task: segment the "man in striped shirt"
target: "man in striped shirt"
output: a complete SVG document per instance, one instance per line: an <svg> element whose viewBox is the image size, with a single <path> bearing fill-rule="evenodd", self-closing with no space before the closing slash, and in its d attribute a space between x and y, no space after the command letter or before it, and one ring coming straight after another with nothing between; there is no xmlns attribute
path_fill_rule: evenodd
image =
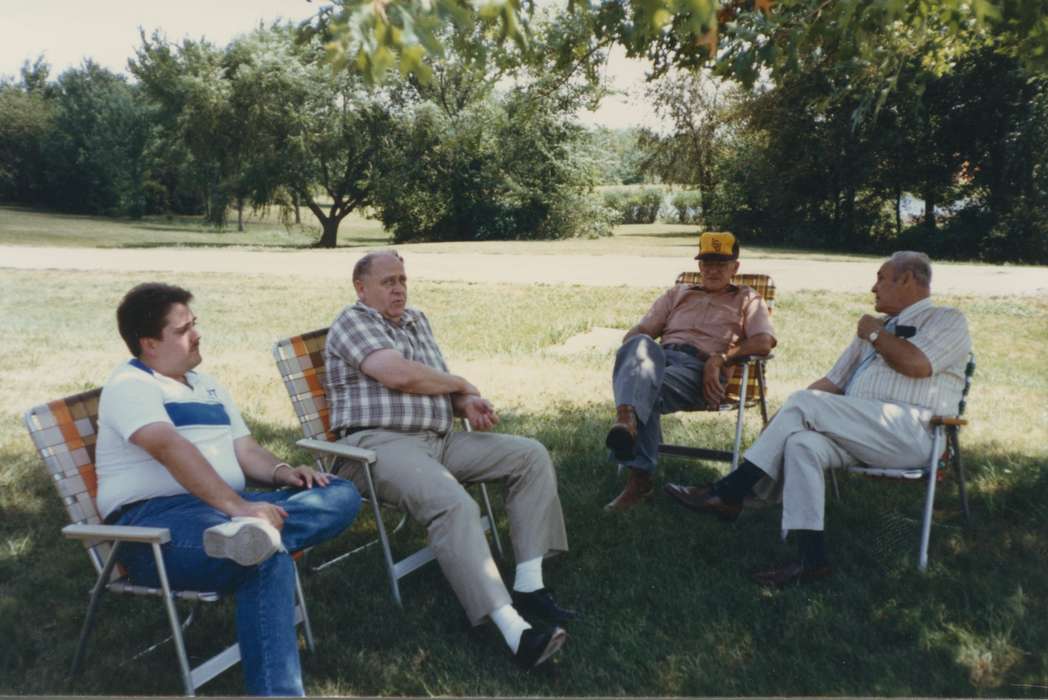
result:
<svg viewBox="0 0 1048 700"><path fill-rule="evenodd" d="M567 635L557 624L576 618L575 612L557 606L542 579L542 557L567 550L567 540L553 465L544 446L533 439L487 432L500 421L492 405L467 379L449 372L425 313L407 307L407 278L402 258L392 250L367 253L354 267L353 280L359 301L343 309L330 328L325 347L331 426L344 443L375 451L377 458L372 471L380 500L400 506L427 528L428 540L445 575L474 626L489 618L498 626L517 662L526 668L537 666L558 651ZM505 502L517 565L512 595L506 591L483 532L478 505L459 483L504 479L507 487ZM360 465L352 465L348 475L363 492L367 489L366 475ZM476 432L451 431L454 416L465 417ZM555 625L540 631L524 618L540 618Z"/></svg>
<svg viewBox="0 0 1048 700"><path fill-rule="evenodd" d="M161 548L166 575L173 588L235 594L238 640L247 694L263 696L304 696L295 623L296 570L290 554L335 537L353 521L362 500L351 482L281 461L254 440L230 394L213 377L195 369L202 361L201 338L188 289L161 283L143 283L131 289L117 307L118 328L133 358L118 365L104 386L100 399L96 455L98 481L97 506L107 525L167 528L170 538ZM118 558L134 585L160 587L160 573L150 544L129 542L120 545ZM277 487L271 491L246 491L248 480Z"/></svg>
<svg viewBox="0 0 1048 700"><path fill-rule="evenodd" d="M930 296L931 268L929 257L920 252L897 252L879 268L874 286L875 308L885 316L862 315L857 324L855 336L827 375L791 396L747 453L739 469L706 488L668 484L666 491L686 507L731 521L741 512L743 499L752 493L762 498L781 498L783 505L782 530L797 530L801 560L753 575L759 582L776 585L825 577L831 573L824 547L824 470L865 463L890 468L909 468L926 462L933 443L928 422L932 415L955 413L961 397L971 342L965 318L957 309L933 306Z"/></svg>

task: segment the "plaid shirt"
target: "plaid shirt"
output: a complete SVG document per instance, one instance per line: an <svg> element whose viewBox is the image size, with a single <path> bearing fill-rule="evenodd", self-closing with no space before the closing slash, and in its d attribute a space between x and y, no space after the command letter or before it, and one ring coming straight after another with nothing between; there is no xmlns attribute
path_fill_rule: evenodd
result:
<svg viewBox="0 0 1048 700"><path fill-rule="evenodd" d="M454 418L450 394L432 395L414 394L391 389L360 371L360 365L371 353L384 349L396 350L405 358L445 372L447 368L426 316L420 311L408 308L404 311L399 325L393 324L372 308L358 302L344 309L330 327L325 344L326 380L332 431L341 428L382 428L406 431L428 430L445 434L451 427Z"/></svg>

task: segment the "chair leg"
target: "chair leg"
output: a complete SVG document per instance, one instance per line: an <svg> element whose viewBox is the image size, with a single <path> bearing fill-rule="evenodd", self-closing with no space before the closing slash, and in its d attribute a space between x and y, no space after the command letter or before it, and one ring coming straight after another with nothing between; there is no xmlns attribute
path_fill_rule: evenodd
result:
<svg viewBox="0 0 1048 700"><path fill-rule="evenodd" d="M163 593L163 598L172 631L173 643L175 647L186 696L191 697L195 695L195 689L182 633L180 620L174 602L174 596L170 587L162 555L161 546L153 542L152 547L159 579Z"/></svg>
<svg viewBox="0 0 1048 700"><path fill-rule="evenodd" d="M105 591L113 569L117 561L116 555L121 542L114 542L107 560L92 590L88 610L82 627L78 645L70 671L70 678L77 674L85 652L88 639L92 630L102 596Z"/></svg>
<svg viewBox="0 0 1048 700"><path fill-rule="evenodd" d="M939 460L943 448L944 434L942 427L938 426L935 430L931 455L928 470L928 485L924 507L918 563L918 568L922 573L927 569L930 535Z"/></svg>
<svg viewBox="0 0 1048 700"><path fill-rule="evenodd" d="M837 469L829 469L830 476L835 496L836 501L840 502L841 498L840 491L837 476Z"/></svg>
<svg viewBox="0 0 1048 700"><path fill-rule="evenodd" d="M486 485L480 482L480 489L484 506L490 527L497 557L501 560L505 558L504 553L494 515Z"/></svg>
<svg viewBox="0 0 1048 700"><path fill-rule="evenodd" d="M316 645L307 606L299 574L297 564L294 564L295 576L295 594L297 599L297 603L302 613L304 634L309 652L315 652Z"/></svg>
<svg viewBox="0 0 1048 700"><path fill-rule="evenodd" d="M749 362L743 365L738 405L735 436L732 453L731 467L731 471L735 471L739 465L740 453L744 421L745 406L748 386L749 372Z"/></svg>
<svg viewBox="0 0 1048 700"><path fill-rule="evenodd" d="M376 524L391 588L391 592L397 607L403 607L396 573L388 536L381 515L381 507L377 493L375 489L370 464L364 464L364 470L368 487L368 491L373 508Z"/></svg>
<svg viewBox="0 0 1048 700"><path fill-rule="evenodd" d="M964 466L960 451L958 428L952 425L947 437L950 443L952 460L958 477L959 494L966 525L971 525L971 516L969 504L967 496L966 479L966 475Z"/></svg>
<svg viewBox="0 0 1048 700"><path fill-rule="evenodd" d="M765 428L768 423L767 395L766 388L765 365L765 361L759 361L756 366L759 395L759 400L763 424Z"/></svg>

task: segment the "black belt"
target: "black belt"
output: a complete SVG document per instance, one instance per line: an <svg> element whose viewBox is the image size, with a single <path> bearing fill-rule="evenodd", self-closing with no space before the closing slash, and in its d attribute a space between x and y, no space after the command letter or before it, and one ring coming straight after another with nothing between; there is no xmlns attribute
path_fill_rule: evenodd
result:
<svg viewBox="0 0 1048 700"><path fill-rule="evenodd" d="M375 428L368 426L363 427L340 427L335 429L334 433L337 439L342 439L354 433L375 429Z"/></svg>
<svg viewBox="0 0 1048 700"><path fill-rule="evenodd" d="M667 350L671 350L684 353L692 356L704 362L708 360L710 355L706 352L688 344L666 344L661 347Z"/></svg>
<svg viewBox="0 0 1048 700"><path fill-rule="evenodd" d="M103 522L107 525L113 525L124 516L127 512L144 504L149 499L142 499L125 504L119 507L106 516Z"/></svg>

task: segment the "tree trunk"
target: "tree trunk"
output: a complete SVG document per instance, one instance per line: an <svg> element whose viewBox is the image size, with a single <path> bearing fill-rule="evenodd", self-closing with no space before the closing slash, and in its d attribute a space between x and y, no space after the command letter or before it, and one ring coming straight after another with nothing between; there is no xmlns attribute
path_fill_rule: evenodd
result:
<svg viewBox="0 0 1048 700"><path fill-rule="evenodd" d="M900 235L902 231L902 216L901 207L902 189L898 185L896 188L895 204L896 236Z"/></svg>
<svg viewBox="0 0 1048 700"><path fill-rule="evenodd" d="M238 232L244 232L243 210L244 208L244 198L238 198L236 207L238 216Z"/></svg>
<svg viewBox="0 0 1048 700"><path fill-rule="evenodd" d="M935 197L933 192L930 189L924 193L924 202L925 206L924 219L925 226L931 231L936 231L935 211Z"/></svg>
<svg viewBox="0 0 1048 700"><path fill-rule="evenodd" d="M845 189L845 196L843 204L843 223L845 235L845 239L850 247L855 241L855 215L854 217L856 192L855 188L849 184Z"/></svg>
<svg viewBox="0 0 1048 700"><path fill-rule="evenodd" d="M297 192L292 192L292 199L294 211L294 224L301 224L300 205L300 201Z"/></svg>
<svg viewBox="0 0 1048 700"><path fill-rule="evenodd" d="M322 234L317 244L318 247L325 248L335 248L337 243L338 230L341 219L334 217L325 217L322 221Z"/></svg>

